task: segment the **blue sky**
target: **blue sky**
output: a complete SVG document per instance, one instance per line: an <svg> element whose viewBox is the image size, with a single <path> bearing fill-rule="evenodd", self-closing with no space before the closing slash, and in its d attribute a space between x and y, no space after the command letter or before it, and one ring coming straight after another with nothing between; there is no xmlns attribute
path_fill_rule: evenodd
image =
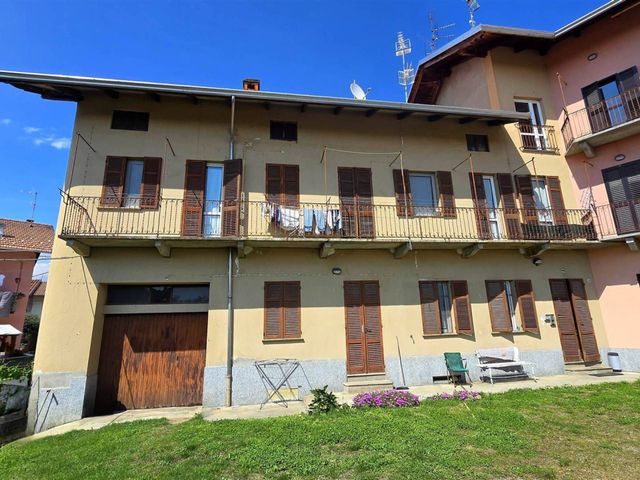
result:
<svg viewBox="0 0 640 480"><path fill-rule="evenodd" d="M0 69L183 83L238 88L245 77L261 78L264 90L349 97L348 85L354 78L363 86L373 88L370 98L401 101L404 95L396 82L399 63L393 51L396 32L402 31L413 41L414 51L411 57L415 66L426 51L430 33L427 16L430 10L439 24L456 23L448 32L459 35L468 29L468 17L464 0L402 0L338 1L331 0L177 1L42 1L0 0ZM59 203L58 189L62 184L75 109L74 103L48 101L5 85L0 86L0 216L21 219L31 218L31 192L39 192L35 220L55 224ZM480 0L481 7L476 16L479 23L542 29L556 29L601 4L605 0Z"/></svg>

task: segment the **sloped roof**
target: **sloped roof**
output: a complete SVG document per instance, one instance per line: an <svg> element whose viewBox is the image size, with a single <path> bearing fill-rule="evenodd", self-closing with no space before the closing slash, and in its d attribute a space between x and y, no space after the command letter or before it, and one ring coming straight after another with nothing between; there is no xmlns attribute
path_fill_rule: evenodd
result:
<svg viewBox="0 0 640 480"><path fill-rule="evenodd" d="M52 249L54 234L54 230L51 225L43 224L27 221L22 221L0 218L0 224L4 224L4 233L0 238L0 250L18 250L50 253Z"/></svg>
<svg viewBox="0 0 640 480"><path fill-rule="evenodd" d="M48 283L41 280L37 280L33 279L31 282L29 293L29 297L36 296L44 296L45 294L47 284Z"/></svg>

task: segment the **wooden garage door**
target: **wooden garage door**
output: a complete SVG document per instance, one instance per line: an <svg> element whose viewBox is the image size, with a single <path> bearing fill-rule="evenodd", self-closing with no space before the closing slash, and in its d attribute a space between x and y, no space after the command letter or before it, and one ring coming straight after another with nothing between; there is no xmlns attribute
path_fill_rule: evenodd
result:
<svg viewBox="0 0 640 480"><path fill-rule="evenodd" d="M207 330L207 313L178 313L167 314L107 315L104 324L99 367L95 409L97 414L126 409L197 405L202 403L202 398Z"/></svg>

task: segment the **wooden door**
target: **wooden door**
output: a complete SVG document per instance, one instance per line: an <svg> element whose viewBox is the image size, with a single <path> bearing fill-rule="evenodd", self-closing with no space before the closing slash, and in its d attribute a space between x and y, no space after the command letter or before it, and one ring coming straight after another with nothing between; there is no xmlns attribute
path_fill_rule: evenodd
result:
<svg viewBox="0 0 640 480"><path fill-rule="evenodd" d="M378 281L344 281L345 323L347 349L347 374L377 373L384 372L384 361L380 307L379 285Z"/></svg>
<svg viewBox="0 0 640 480"><path fill-rule="evenodd" d="M600 356L594 331L583 282L580 280L550 279L550 286L563 353L565 362L600 362Z"/></svg>
<svg viewBox="0 0 640 480"><path fill-rule="evenodd" d="M207 331L207 313L178 313L174 314L153 314L109 315L105 316L99 366L95 409L98 414L127 409L198 405L202 403L203 385Z"/></svg>
<svg viewBox="0 0 640 480"><path fill-rule="evenodd" d="M367 168L352 168L338 167L338 173L339 195L340 199L342 223L342 228L344 235L348 237L365 238L373 238L375 235L375 221L372 198L373 194L371 169Z"/></svg>

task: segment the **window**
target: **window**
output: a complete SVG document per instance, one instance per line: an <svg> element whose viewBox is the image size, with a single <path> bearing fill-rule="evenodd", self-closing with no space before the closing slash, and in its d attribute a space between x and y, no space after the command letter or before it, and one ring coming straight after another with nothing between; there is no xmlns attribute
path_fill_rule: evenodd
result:
<svg viewBox="0 0 640 480"><path fill-rule="evenodd" d="M295 281L293 282L265 282L264 287L264 339L296 339L301 338L300 299L300 282Z"/></svg>
<svg viewBox="0 0 640 480"><path fill-rule="evenodd" d="M108 305L137 305L160 304L201 304L209 302L209 284L200 284L198 285L108 285L107 302Z"/></svg>
<svg viewBox="0 0 640 480"><path fill-rule="evenodd" d="M204 194L203 217L203 236L220 236L221 232L222 187L223 185L223 166L219 164L207 164L206 169L206 177Z"/></svg>
<svg viewBox="0 0 640 480"><path fill-rule="evenodd" d="M548 225L553 225L553 217L551 209L550 197L549 197L545 178L539 177L533 177L531 181L533 192L533 199L538 215L538 219L541 224Z"/></svg>
<svg viewBox="0 0 640 480"><path fill-rule="evenodd" d="M123 207L128 208L138 208L140 205L140 201L143 176L143 170L144 162L140 159L129 159L126 164L125 175L125 180L123 194Z"/></svg>
<svg viewBox="0 0 640 480"><path fill-rule="evenodd" d="M638 105L638 93L636 89L640 86L640 80L637 67L635 66L584 87L582 93L587 109L589 121L594 133L640 116L640 109ZM625 92L635 92L624 95Z"/></svg>
<svg viewBox="0 0 640 480"><path fill-rule="evenodd" d="M399 217L426 216L456 217L455 202L451 172L445 171L440 171L432 173L395 169L393 173L393 177L396 202L396 212Z"/></svg>
<svg viewBox="0 0 640 480"><path fill-rule="evenodd" d="M270 126L270 138L273 140L297 141L297 124L292 122L281 122L271 121Z"/></svg>
<svg viewBox="0 0 640 480"><path fill-rule="evenodd" d="M111 129L129 130L138 131L148 131L149 123L149 113L147 112L123 111L114 109L112 117Z"/></svg>
<svg viewBox="0 0 640 480"><path fill-rule="evenodd" d="M100 205L101 207L148 208L157 208L159 199L161 174L162 159L153 157L139 158L115 157L110 156L106 158L103 182L103 190Z"/></svg>
<svg viewBox="0 0 640 480"><path fill-rule="evenodd" d="M473 330L471 311L467 285L467 281L419 281L419 289L423 326L423 334L426 336L457 333L471 335Z"/></svg>
<svg viewBox="0 0 640 480"><path fill-rule="evenodd" d="M473 134L467 134L466 137L467 147L468 151L489 152L489 144L487 135Z"/></svg>
<svg viewBox="0 0 640 480"><path fill-rule="evenodd" d="M514 103L516 112L529 114L529 120L519 122L519 126L521 137L522 145L524 149L541 150L547 150L549 144L546 137L546 132L544 128L545 122L542 112L541 103L537 100L516 100Z"/></svg>
<svg viewBox="0 0 640 480"><path fill-rule="evenodd" d="M531 281L527 280L488 280L486 284L486 291L493 333L508 333L525 331L532 332L539 332Z"/></svg>
<svg viewBox="0 0 640 480"><path fill-rule="evenodd" d="M299 165L270 164L266 164L266 195L269 202L284 206L295 208L299 207Z"/></svg>
<svg viewBox="0 0 640 480"><path fill-rule="evenodd" d="M434 174L420 173L410 173L409 176L410 189L412 194L412 200L414 215L419 216L431 216L436 214L436 208L438 203L438 199L436 191L436 182Z"/></svg>
<svg viewBox="0 0 640 480"><path fill-rule="evenodd" d="M603 177L611 206L615 223L617 234L624 234L640 231L640 160L636 160L622 165L606 169L602 171Z"/></svg>

